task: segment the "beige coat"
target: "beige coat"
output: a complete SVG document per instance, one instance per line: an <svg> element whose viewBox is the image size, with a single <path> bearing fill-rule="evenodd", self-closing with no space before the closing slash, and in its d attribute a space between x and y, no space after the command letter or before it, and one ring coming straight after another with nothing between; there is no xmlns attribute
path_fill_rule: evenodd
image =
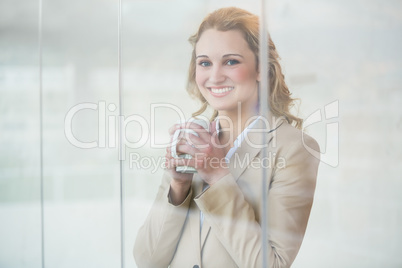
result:
<svg viewBox="0 0 402 268"><path fill-rule="evenodd" d="M319 161L305 149L308 147L318 152L320 148L314 139L291 126L285 120L280 119L276 130L270 133L260 131L264 128L264 122L260 119L248 134L248 140L245 139L230 160L229 165L231 173L227 175L207 189L202 191L202 180L195 174L191 189L185 201L180 206L175 206L170 203L168 197L170 177L165 173L154 204L144 224L139 230L134 247L134 256L139 268L148 267L156 268L161 267L185 268L198 267L203 268L242 267L247 268L262 267L262 232L260 224L261 214L261 180L262 168L267 168L268 187L268 238L268 249L269 267L289 267L295 259L301 245L306 228L313 200ZM266 160L262 161L261 141L263 133L267 135L268 153ZM200 230L200 209L204 215L202 230Z"/></svg>

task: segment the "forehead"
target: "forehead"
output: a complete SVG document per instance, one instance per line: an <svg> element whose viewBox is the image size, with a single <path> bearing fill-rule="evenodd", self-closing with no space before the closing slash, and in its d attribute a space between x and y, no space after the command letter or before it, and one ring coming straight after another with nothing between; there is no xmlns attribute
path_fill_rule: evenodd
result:
<svg viewBox="0 0 402 268"><path fill-rule="evenodd" d="M201 36L199 40L196 45L196 55L206 55L210 56L217 55L223 55L229 53L238 53L246 56L249 54L253 55L253 53L249 47L243 35L239 30L219 31L215 29L207 29Z"/></svg>

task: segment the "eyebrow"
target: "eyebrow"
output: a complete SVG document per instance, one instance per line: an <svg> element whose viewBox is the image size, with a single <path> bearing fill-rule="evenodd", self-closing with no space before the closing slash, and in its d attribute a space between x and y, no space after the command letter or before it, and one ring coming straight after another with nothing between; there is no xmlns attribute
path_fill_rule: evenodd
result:
<svg viewBox="0 0 402 268"><path fill-rule="evenodd" d="M239 54L226 54L222 57L224 58L226 57L237 56L243 58L243 56Z"/></svg>
<svg viewBox="0 0 402 268"><path fill-rule="evenodd" d="M242 55L238 54L230 53L232 54L226 54L221 57L224 58L233 56L237 56L243 58L244 58ZM210 58L206 55L199 55L197 56L195 57L197 58Z"/></svg>

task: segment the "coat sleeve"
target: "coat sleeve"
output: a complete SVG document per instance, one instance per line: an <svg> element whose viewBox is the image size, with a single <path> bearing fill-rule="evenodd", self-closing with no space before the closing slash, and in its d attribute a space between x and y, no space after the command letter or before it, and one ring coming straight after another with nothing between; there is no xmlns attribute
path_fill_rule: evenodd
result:
<svg viewBox="0 0 402 268"><path fill-rule="evenodd" d="M177 206L172 205L169 201L170 182L171 178L165 173L158 191L156 199L143 225L138 231L133 251L134 257L139 268L153 267L151 268L168 267L175 253L182 231L184 224L186 220L190 202L192 198L192 188L183 203Z"/></svg>
<svg viewBox="0 0 402 268"><path fill-rule="evenodd" d="M285 267L290 267L297 254L304 236L313 200L319 160L306 151L301 141L297 141L287 147L286 151L282 152L285 162L285 166L274 171L268 191L268 237L262 238L261 224L256 219L256 214L252 206L246 201L242 192L231 174L227 175L195 198L198 207L202 210L212 229L211 229L239 267L262 267L262 239L268 239L268 255L270 268ZM306 145L315 150L319 151L318 144L309 136L305 141Z"/></svg>

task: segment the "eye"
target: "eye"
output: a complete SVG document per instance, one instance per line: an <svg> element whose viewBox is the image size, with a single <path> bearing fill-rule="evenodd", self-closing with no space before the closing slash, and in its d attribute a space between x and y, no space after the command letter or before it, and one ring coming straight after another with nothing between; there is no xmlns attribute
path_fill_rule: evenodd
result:
<svg viewBox="0 0 402 268"><path fill-rule="evenodd" d="M230 66L235 65L241 62L238 62L240 61L233 59L231 59L227 61L226 64Z"/></svg>
<svg viewBox="0 0 402 268"><path fill-rule="evenodd" d="M211 63L208 61L201 61L197 64L203 67L207 67L211 66Z"/></svg>

